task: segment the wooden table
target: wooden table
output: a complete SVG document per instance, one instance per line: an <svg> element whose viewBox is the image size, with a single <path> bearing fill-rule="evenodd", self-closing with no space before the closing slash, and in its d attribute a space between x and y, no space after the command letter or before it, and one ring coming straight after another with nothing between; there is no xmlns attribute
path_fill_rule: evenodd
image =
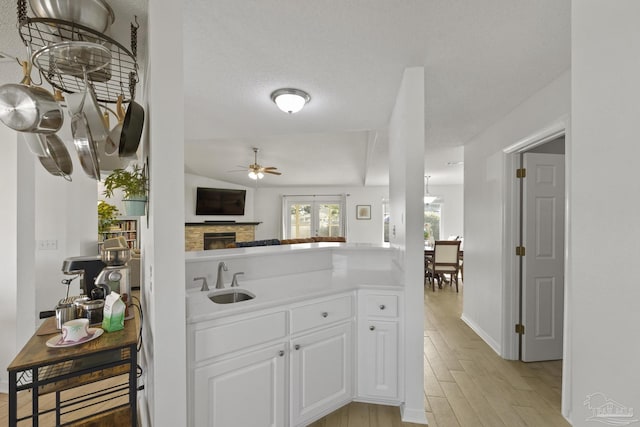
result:
<svg viewBox="0 0 640 427"><path fill-rule="evenodd" d="M82 421L98 421L102 418L113 419L114 414L128 412L131 426L137 426L137 352L138 332L136 320L126 320L124 329L116 332L105 332L98 338L77 346L61 348L47 348L46 343L53 335L45 333L55 328L55 318L48 318L21 350L8 367L9 375L9 426L25 425L24 421L31 420L33 426L38 426L41 416L55 412L55 425L71 424L82 425ZM107 390L99 389L78 397L65 397L65 392L75 388L127 373L128 380ZM31 393L31 414L18 418L18 392L28 389ZM118 404L83 415L79 409L90 407L104 407L128 394L128 403ZM55 392L55 408L40 408L40 397L46 394Z"/></svg>

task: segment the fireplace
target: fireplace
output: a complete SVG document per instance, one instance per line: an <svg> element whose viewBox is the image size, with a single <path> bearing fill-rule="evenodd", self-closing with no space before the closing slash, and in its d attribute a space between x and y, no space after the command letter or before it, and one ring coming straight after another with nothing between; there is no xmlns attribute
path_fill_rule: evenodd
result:
<svg viewBox="0 0 640 427"><path fill-rule="evenodd" d="M204 250L218 249L222 249L226 248L226 244L233 243L236 241L236 232L221 232L219 233L204 233L204 242L203 246Z"/></svg>

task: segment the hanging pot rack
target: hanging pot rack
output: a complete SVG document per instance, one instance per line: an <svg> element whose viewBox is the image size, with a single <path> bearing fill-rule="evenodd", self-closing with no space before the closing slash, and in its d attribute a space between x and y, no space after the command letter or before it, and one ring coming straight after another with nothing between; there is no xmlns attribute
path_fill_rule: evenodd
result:
<svg viewBox="0 0 640 427"><path fill-rule="evenodd" d="M137 49L137 33L138 25L131 24L131 52L115 40L99 32L76 23L58 19L46 18L33 18L27 16L26 0L17 0L18 26L21 39L30 52L34 52L53 44L68 41L78 41L98 43L110 50L111 58L108 78L89 80L98 101L105 103L117 103L118 97L122 95L122 102L127 103L135 99L135 89L138 82L138 67L136 59ZM75 93L84 91L85 85L83 77L58 72L52 60L51 65L45 70L40 69L40 73L45 80L55 88L67 93Z"/></svg>

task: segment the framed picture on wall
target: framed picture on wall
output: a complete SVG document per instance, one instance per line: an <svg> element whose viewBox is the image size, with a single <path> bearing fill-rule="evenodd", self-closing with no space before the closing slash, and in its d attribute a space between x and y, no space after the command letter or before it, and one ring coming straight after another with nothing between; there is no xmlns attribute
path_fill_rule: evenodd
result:
<svg viewBox="0 0 640 427"><path fill-rule="evenodd" d="M371 218L371 205L356 205L356 219L359 220L370 220Z"/></svg>

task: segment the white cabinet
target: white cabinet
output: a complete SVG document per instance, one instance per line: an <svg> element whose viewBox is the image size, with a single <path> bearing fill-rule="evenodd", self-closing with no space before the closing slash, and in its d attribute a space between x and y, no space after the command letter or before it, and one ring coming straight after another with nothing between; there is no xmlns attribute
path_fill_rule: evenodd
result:
<svg viewBox="0 0 640 427"><path fill-rule="evenodd" d="M314 299L280 307L276 310L264 310L249 314L230 316L210 321L189 325L188 341L189 367L189 403L192 413L188 419L190 427L234 427L303 426L349 402L354 396L354 345L353 338L355 313L354 294L350 292L340 295Z"/></svg>
<svg viewBox="0 0 640 427"><path fill-rule="evenodd" d="M286 381L286 349L284 344L249 352L243 355L208 365L194 370L194 385L193 389L194 411L193 425L199 427L231 427L235 426L252 427L280 427L285 425Z"/></svg>
<svg viewBox="0 0 640 427"><path fill-rule="evenodd" d="M304 425L304 421L310 421L341 406L352 399L353 395L352 388L352 323L349 322L291 339L291 418L293 426Z"/></svg>
<svg viewBox="0 0 640 427"><path fill-rule="evenodd" d="M399 316L401 308L401 293L375 291L360 291L358 297L358 399L364 401L390 403L398 403L401 399L399 393L400 363L400 333Z"/></svg>

